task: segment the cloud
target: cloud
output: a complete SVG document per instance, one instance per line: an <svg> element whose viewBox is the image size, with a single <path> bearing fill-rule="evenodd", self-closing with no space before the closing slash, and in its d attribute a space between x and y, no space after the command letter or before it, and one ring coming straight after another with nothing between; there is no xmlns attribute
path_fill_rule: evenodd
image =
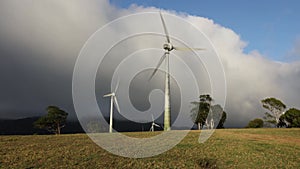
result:
<svg viewBox="0 0 300 169"><path fill-rule="evenodd" d="M43 114L45 107L52 104L60 106L70 112L75 117L72 101L72 75L75 62L81 48L90 35L102 26L118 17L138 12L157 11L154 7L147 8L133 5L127 9L119 9L102 0L96 1L83 1L77 0L70 3L59 0L30 1L2 0L0 4L0 48L1 60L0 75L1 79L0 88L0 118L16 118ZM264 111L261 106L260 100L270 96L277 97L291 107L300 107L298 100L300 100L300 62L295 61L287 63L275 62L262 55L259 51L244 52L247 43L240 39L240 36L230 29L222 26L207 18L169 11L189 21L207 35L214 45L223 63L227 82L227 99L225 109L228 114L227 126L245 126L248 121L254 118L262 116ZM298 40L292 50L293 55L299 55L299 45ZM126 32L126 24L123 28L113 30L115 34ZM153 22L149 21L149 26Z"/></svg>
<svg viewBox="0 0 300 169"><path fill-rule="evenodd" d="M87 3L83 1L77 1L73 3L69 3L57 0L53 1L48 0L42 1L14 1L5 0L0 2L0 9L1 13L0 20L0 36L1 62L0 73L1 81L0 88L1 94L0 101L4 106L0 106L0 118L16 118L44 114L46 106L53 104L63 107L69 111L74 112L72 104L71 86L73 68L78 54L81 48L89 36L100 27L115 17L113 8L105 1L95 1L92 3Z"/></svg>
<svg viewBox="0 0 300 169"><path fill-rule="evenodd" d="M248 120L255 117L261 117L264 111L261 107L260 100L266 97L276 97L280 99L290 107L300 107L299 103L296 102L300 97L298 94L300 91L299 85L300 73L300 62L283 63L270 60L259 53L259 51L253 51L249 53L246 53L242 50L246 47L246 43L242 41L238 35L231 30L218 25L207 19L195 17L189 17L188 19L194 24L198 26L211 40L219 54L223 62L227 81L228 89L226 108L225 108L229 115L228 117L229 123L241 126L247 123Z"/></svg>

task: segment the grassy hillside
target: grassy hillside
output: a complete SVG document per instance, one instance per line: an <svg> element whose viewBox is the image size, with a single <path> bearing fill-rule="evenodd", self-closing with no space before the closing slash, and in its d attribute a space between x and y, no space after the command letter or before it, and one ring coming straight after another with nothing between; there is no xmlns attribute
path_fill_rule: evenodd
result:
<svg viewBox="0 0 300 169"><path fill-rule="evenodd" d="M217 130L210 139L203 144L198 144L199 131L191 131L186 138L174 148L160 155L154 157L141 159L133 159L121 157L111 154L100 148L94 143L85 134L79 134L55 136L51 135L17 136L0 136L0 168L98 168L206 168L300 168L300 129L226 129L222 130ZM125 134L134 137L148 137L154 133L145 132L141 133L127 133Z"/></svg>

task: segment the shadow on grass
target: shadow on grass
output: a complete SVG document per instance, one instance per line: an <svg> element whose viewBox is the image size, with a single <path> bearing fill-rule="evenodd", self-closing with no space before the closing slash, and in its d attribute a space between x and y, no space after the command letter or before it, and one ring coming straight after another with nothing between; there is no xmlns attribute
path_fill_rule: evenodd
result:
<svg viewBox="0 0 300 169"><path fill-rule="evenodd" d="M217 164L217 160L215 159L206 158L202 158L197 161L197 162L200 168L207 169L218 169Z"/></svg>

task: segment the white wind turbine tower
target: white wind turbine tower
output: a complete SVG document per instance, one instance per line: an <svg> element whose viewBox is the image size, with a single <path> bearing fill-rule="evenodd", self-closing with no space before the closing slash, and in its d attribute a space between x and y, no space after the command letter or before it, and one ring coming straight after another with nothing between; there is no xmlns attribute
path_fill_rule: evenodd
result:
<svg viewBox="0 0 300 169"><path fill-rule="evenodd" d="M152 113L152 122L151 126L150 131L154 132L154 127L156 126L157 127L161 127L159 125L155 123L154 118Z"/></svg>
<svg viewBox="0 0 300 169"><path fill-rule="evenodd" d="M164 113L164 130L167 131L171 130L171 125L170 127L171 119L170 114L171 110L170 103L170 76L169 71L170 73L169 60L169 56L171 51L174 50L204 50L200 48L182 48L176 47L171 44L171 42L169 34L167 30L166 24L163 17L161 12L160 11L160 16L164 30L165 35L167 40L165 44L163 44L163 48L165 51L163 55L160 59L155 70L153 72L150 78L151 79L155 74L162 63L165 59L165 65L166 69L165 76L165 94Z"/></svg>
<svg viewBox="0 0 300 169"><path fill-rule="evenodd" d="M117 109L119 113L120 111L120 110L117 100L116 96L116 92L118 88L119 84L119 82L118 82L116 87L114 91L115 92L112 92L103 96L104 97L111 97L110 110L110 116L109 129L109 133L112 133L113 123L113 107L114 103Z"/></svg>

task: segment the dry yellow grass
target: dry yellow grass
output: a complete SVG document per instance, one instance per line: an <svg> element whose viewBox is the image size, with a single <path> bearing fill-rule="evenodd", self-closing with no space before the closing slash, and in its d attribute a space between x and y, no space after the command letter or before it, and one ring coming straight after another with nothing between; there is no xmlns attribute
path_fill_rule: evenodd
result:
<svg viewBox="0 0 300 169"><path fill-rule="evenodd" d="M84 134L63 135L59 136L49 135L19 136L0 136L0 168L98 168L206 168L300 168L300 129L226 129L222 130L216 130L212 137L203 144L198 144L199 131L190 132L187 137L183 140L174 148L160 155L148 158L138 159L127 158L114 155L99 147ZM157 134L148 132L138 133L127 133L125 134L134 137L148 137Z"/></svg>

